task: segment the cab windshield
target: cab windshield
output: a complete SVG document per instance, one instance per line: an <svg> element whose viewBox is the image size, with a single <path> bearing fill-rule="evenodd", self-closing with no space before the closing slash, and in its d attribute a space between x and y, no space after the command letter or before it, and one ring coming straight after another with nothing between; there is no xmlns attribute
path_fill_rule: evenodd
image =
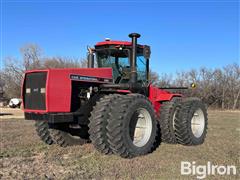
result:
<svg viewBox="0 0 240 180"><path fill-rule="evenodd" d="M111 67L113 70L113 74L114 82L117 83L126 83L129 81L130 77L130 70L131 72L130 65L130 50L124 49L126 50L112 49L99 49L96 54L97 55L97 59L98 67ZM143 53L138 53L137 56L137 67L138 81L146 81L146 61L142 54Z"/></svg>

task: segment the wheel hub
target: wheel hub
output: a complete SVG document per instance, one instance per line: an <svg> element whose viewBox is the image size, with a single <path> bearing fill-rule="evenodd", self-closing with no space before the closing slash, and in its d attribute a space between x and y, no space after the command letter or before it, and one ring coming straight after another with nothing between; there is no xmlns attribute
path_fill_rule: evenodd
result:
<svg viewBox="0 0 240 180"><path fill-rule="evenodd" d="M142 147L142 146L146 145L150 138L152 131L152 120L151 116L147 110L142 108L138 108L131 119L130 126L130 136L134 145L138 147Z"/></svg>
<svg viewBox="0 0 240 180"><path fill-rule="evenodd" d="M193 135L198 138L201 137L204 131L205 124L205 120L203 111L200 108L195 111L193 116L191 120L191 127Z"/></svg>

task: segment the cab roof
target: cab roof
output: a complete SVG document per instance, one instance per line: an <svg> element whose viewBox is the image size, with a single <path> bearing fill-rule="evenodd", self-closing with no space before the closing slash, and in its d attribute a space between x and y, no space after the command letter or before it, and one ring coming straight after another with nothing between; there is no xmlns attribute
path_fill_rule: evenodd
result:
<svg viewBox="0 0 240 180"><path fill-rule="evenodd" d="M116 45L131 46L132 44L133 43L126 41L102 41L104 42L98 42L95 46L111 45ZM138 46L142 46L143 48L143 46L138 44Z"/></svg>

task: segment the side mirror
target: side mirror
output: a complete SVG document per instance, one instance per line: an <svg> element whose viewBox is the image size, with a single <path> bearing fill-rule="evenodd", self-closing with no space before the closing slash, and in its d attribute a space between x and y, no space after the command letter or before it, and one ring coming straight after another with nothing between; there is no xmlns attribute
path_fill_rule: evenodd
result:
<svg viewBox="0 0 240 180"><path fill-rule="evenodd" d="M145 45L143 49L143 54L145 59L150 59L151 51L150 46Z"/></svg>

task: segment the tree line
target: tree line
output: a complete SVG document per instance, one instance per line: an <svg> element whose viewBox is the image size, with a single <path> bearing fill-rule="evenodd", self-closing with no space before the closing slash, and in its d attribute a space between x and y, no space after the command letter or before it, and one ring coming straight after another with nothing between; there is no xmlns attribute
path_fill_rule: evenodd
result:
<svg viewBox="0 0 240 180"><path fill-rule="evenodd" d="M227 109L230 110L240 109L240 69L239 64L235 63L224 66L221 68L214 68L214 69L203 67L186 71L176 72L174 76L167 74L163 74L159 75L156 73L154 73L154 83L160 87L169 87L174 86L179 87L189 87L191 83L196 83L196 88L190 89L186 91L186 95L199 97L201 99L209 106L213 108Z"/></svg>
<svg viewBox="0 0 240 180"><path fill-rule="evenodd" d="M87 63L86 60L76 59L78 58L60 57L48 57L44 56L42 49L37 45L33 44L29 44L20 48L20 51L22 59L16 59L12 57L6 57L4 60L4 67L0 72L0 93L1 97L0 99L9 99L15 97L20 97L21 95L21 85L23 77L25 71L35 69L58 68L73 68L86 67Z"/></svg>
<svg viewBox="0 0 240 180"><path fill-rule="evenodd" d="M173 75L169 74L160 74L150 71L150 78L153 84L160 87L188 87L192 83L196 83L196 88L182 92L189 96L195 96L201 99L209 106L213 108L227 109L231 110L240 109L240 68L238 63L234 63L223 67L214 69L203 67L186 71L177 72ZM10 57L5 58L5 63L4 67L0 72L0 92L1 98L9 99L15 97L20 97L22 80L24 71L33 69L56 68L73 68L86 67L88 62L84 59L81 59L65 57L45 57L42 50L38 45L30 44L22 47L20 50L22 56L21 60Z"/></svg>

